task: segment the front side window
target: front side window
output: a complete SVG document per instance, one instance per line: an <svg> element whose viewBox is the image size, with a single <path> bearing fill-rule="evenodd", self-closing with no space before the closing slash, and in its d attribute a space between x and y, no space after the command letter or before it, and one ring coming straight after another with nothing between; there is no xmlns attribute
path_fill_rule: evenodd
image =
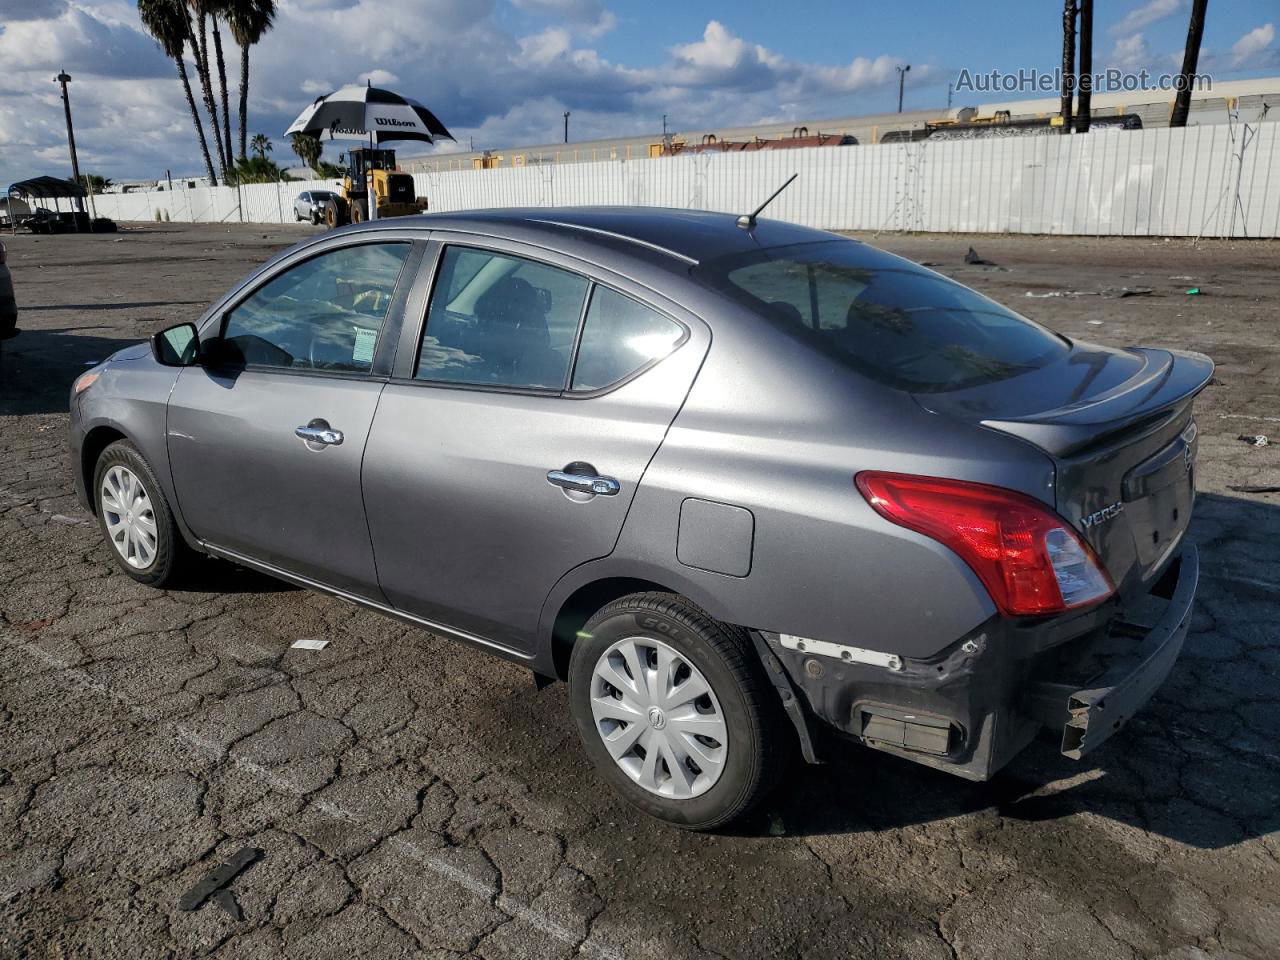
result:
<svg viewBox="0 0 1280 960"><path fill-rule="evenodd" d="M572 381L572 389L576 391L596 390L614 384L667 355L681 342L685 331L679 324L634 300L607 287L596 286L592 292Z"/></svg>
<svg viewBox="0 0 1280 960"><path fill-rule="evenodd" d="M410 246L409 242L358 245L326 252L295 266L266 283L229 313L223 335L224 350L229 360L246 364L292 369L368 372Z"/></svg>
<svg viewBox="0 0 1280 960"><path fill-rule="evenodd" d="M1048 330L968 288L900 259L853 241L837 240L778 247L721 259L695 268L694 275L870 378L911 392L939 392L995 382L1043 367L1069 351L1068 343Z"/></svg>
<svg viewBox="0 0 1280 960"><path fill-rule="evenodd" d="M577 274L523 258L465 247L446 247L429 307L426 328L414 376L419 379L478 385L564 390L588 282Z"/></svg>

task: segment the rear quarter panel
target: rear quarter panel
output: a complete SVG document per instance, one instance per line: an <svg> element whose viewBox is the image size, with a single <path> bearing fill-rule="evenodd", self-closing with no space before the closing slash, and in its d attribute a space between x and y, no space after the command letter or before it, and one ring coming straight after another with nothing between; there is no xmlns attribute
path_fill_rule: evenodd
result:
<svg viewBox="0 0 1280 960"><path fill-rule="evenodd" d="M859 470L885 470L990 483L1022 491L1053 505L1053 463L1028 444L977 426L960 425L924 411L909 395L868 382L727 304L713 326L713 345L689 397L644 476L612 561L660 581L664 569L680 581L672 584L724 621L925 659L939 652L996 612L985 589L961 558L935 541L884 520L870 508L853 484ZM739 578L682 565L676 553L681 504L689 496L745 508L755 518L750 572Z"/></svg>

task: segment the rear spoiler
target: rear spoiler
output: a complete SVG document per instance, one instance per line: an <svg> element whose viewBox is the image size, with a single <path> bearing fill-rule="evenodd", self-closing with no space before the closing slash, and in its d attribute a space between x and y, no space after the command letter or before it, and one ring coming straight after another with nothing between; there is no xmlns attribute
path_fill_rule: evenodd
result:
<svg viewBox="0 0 1280 960"><path fill-rule="evenodd" d="M1086 447L1104 443L1114 435L1130 431L1148 421L1154 423L1165 419L1172 410L1188 402L1207 386L1213 374L1214 364L1209 357L1194 352L1144 348L1132 350L1146 361L1143 370L1108 393L1052 410L1021 418L981 420L982 425L1020 438L1056 457L1071 455Z"/></svg>

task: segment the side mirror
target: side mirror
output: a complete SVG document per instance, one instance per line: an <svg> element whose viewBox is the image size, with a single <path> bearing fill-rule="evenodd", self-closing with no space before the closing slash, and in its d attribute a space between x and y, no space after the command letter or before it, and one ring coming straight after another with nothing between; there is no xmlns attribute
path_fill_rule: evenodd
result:
<svg viewBox="0 0 1280 960"><path fill-rule="evenodd" d="M192 366L198 364L200 353L200 343L196 326L191 323L184 323L166 329L155 334L151 338L152 353L155 360L163 366L182 367Z"/></svg>

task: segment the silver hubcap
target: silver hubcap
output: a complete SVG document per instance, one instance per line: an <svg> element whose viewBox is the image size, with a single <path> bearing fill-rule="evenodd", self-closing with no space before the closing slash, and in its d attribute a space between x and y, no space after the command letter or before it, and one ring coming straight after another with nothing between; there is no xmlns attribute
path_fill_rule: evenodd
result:
<svg viewBox="0 0 1280 960"><path fill-rule="evenodd" d="M109 538L116 550L129 566L144 570L154 561L158 540L157 526L151 501L141 482L133 472L124 466L117 465L110 467L103 477L100 492L100 503Z"/></svg>
<svg viewBox="0 0 1280 960"><path fill-rule="evenodd" d="M619 640L599 658L592 675L591 705L597 731L613 760L634 781L651 793L674 799L689 799L703 794L717 782L723 770L728 748L727 728L718 700L700 671L668 644L645 636Z"/></svg>

